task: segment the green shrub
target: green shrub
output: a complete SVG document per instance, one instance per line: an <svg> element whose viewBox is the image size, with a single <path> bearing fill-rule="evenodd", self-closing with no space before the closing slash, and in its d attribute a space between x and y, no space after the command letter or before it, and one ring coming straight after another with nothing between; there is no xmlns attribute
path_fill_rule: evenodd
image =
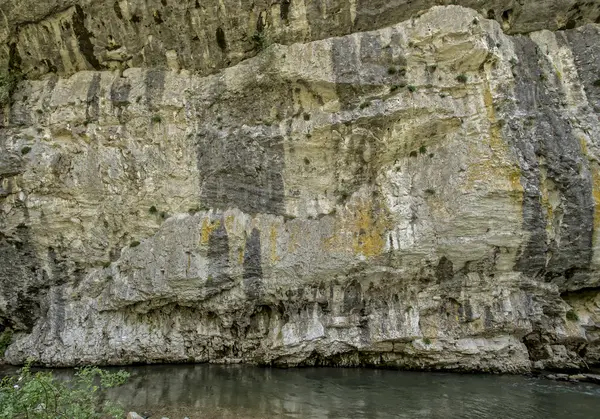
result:
<svg viewBox="0 0 600 419"><path fill-rule="evenodd" d="M397 69L395 67L391 66L390 66L387 71L389 75L393 75L397 73Z"/></svg>
<svg viewBox="0 0 600 419"><path fill-rule="evenodd" d="M157 213L157 209L156 206L152 205L149 209L149 211L151 214L155 214Z"/></svg>
<svg viewBox="0 0 600 419"><path fill-rule="evenodd" d="M427 345L431 345L432 342L431 341L429 338L424 338L423 341L424 344Z"/></svg>
<svg viewBox="0 0 600 419"><path fill-rule="evenodd" d="M425 145L421 145L423 146L420 146L419 151L420 154L426 154L427 150L426 146Z"/></svg>
<svg viewBox="0 0 600 419"><path fill-rule="evenodd" d="M407 87L410 92L414 92L416 91L416 87L413 85L408 85Z"/></svg>
<svg viewBox="0 0 600 419"><path fill-rule="evenodd" d="M461 83L467 83L468 79L466 75L465 74L461 74L456 77L456 80Z"/></svg>
<svg viewBox="0 0 600 419"><path fill-rule="evenodd" d="M577 321L579 320L579 316L577 314L574 310L569 310L566 314L566 316L567 320L572 321Z"/></svg>
<svg viewBox="0 0 600 419"><path fill-rule="evenodd" d="M153 115L151 119L152 123L154 123L158 124L162 122L162 118L161 115L155 114L157 115Z"/></svg>
<svg viewBox="0 0 600 419"><path fill-rule="evenodd" d="M24 155L28 154L31 150L31 147L29 146L24 146L21 150L21 154Z"/></svg>
<svg viewBox="0 0 600 419"><path fill-rule="evenodd" d="M45 371L33 373L28 363L17 375L6 377L0 382L0 419L11 419L16 418L39 419L71 418L76 419L123 418L125 414L124 410L118 405L109 401L104 401L106 390L124 384L129 377L129 373L122 371L111 373L96 367L87 367L78 369L72 380L67 381L56 379L51 371Z"/></svg>
<svg viewBox="0 0 600 419"><path fill-rule="evenodd" d="M12 329L8 328L7 328L1 333L0 334L0 358L3 357L6 350L11 343L12 343L13 333Z"/></svg>

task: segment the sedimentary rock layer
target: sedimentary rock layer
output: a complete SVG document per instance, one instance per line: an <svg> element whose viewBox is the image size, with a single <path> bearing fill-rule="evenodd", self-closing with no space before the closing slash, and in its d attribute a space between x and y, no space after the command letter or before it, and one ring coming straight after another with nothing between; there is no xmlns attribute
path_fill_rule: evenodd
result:
<svg viewBox="0 0 600 419"><path fill-rule="evenodd" d="M16 364L31 356L48 365L119 364L138 362L244 362L281 365L370 365L408 368L522 372L535 368L577 368L600 363L599 310L600 138L600 25L550 24L548 29L521 35L521 28L538 28L521 7L514 26L506 26L471 9L455 6L435 7L413 16L397 2L401 13L374 20L376 29L332 38L330 34L354 32L370 8L356 6L353 26L342 22L290 38L287 46L262 38L252 59L242 54L209 68L212 59L178 51L173 66L147 60L162 54L144 53L146 58L110 72L93 47L98 72L88 58L71 67L53 61L56 73L21 83L6 111L0 143L0 322L18 331L5 359ZM88 2L63 13L83 13L84 30L94 33L90 11L104 3ZM20 58L35 35L23 36L14 46ZM225 28L226 51L235 51L229 33ZM583 24L596 16L591 12L577 21ZM23 71L36 61L21 60ZM46 26L32 22L32 33Z"/></svg>

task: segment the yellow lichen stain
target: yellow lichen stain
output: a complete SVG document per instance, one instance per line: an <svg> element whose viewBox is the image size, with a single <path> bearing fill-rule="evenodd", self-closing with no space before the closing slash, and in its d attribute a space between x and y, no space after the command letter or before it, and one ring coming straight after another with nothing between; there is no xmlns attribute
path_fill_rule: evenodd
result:
<svg viewBox="0 0 600 419"><path fill-rule="evenodd" d="M347 242L343 239L350 237L350 243L353 253L370 257L382 254L385 248L385 238L390 227L389 212L381 204L374 200L362 198L350 205L344 217L338 225L342 231L336 231L335 236L338 242Z"/></svg>
<svg viewBox="0 0 600 419"><path fill-rule="evenodd" d="M590 168L592 175L593 183L592 188L593 186L592 192L594 199L595 203L594 214L594 242L600 225L600 168L597 163L591 163Z"/></svg>
<svg viewBox="0 0 600 419"><path fill-rule="evenodd" d="M220 222L221 221L217 220L213 222L208 218L204 218L202 223L201 234L201 244L207 244L209 240L211 233L220 226Z"/></svg>
<svg viewBox="0 0 600 419"><path fill-rule="evenodd" d="M281 258L277 255L277 226L273 225L272 225L270 229L269 241L270 255L270 259L272 263L276 263L276 262L280 261Z"/></svg>
<svg viewBox="0 0 600 419"><path fill-rule="evenodd" d="M503 139L495 113L492 94L489 85L486 84L484 88L483 97L486 114L489 124L489 136L482 139L484 144L489 146L490 153L483 152L481 147L477 144L473 144L469 147L470 159L473 163L468 167L467 186L470 190L476 182L483 181L506 180L505 187L521 201L523 194L523 188L521 182L521 173L520 168L511 156L510 149Z"/></svg>
<svg viewBox="0 0 600 419"><path fill-rule="evenodd" d="M235 218L233 215L229 215L225 217L225 222L224 220L226 231L227 229L228 234L229 234L234 230L234 226Z"/></svg>

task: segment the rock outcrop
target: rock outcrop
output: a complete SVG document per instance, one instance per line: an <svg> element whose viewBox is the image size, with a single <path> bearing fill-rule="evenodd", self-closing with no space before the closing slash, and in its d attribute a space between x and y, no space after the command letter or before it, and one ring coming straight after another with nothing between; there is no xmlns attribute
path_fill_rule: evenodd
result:
<svg viewBox="0 0 600 419"><path fill-rule="evenodd" d="M434 6L429 2L257 2L245 9L231 3L205 2L57 0L26 9L9 0L0 5L10 24L3 28L3 64L26 75L4 109L0 146L0 325L17 331L5 359L16 364L32 356L44 365L121 364L140 362L244 362L274 365L366 365L420 369L521 372L533 369L579 369L600 364L600 33L598 2L459 1L465 6Z"/></svg>

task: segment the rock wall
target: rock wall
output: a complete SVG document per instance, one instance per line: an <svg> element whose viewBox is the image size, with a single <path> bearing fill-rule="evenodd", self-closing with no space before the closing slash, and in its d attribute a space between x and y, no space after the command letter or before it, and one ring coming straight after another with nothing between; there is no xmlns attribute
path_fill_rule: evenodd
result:
<svg viewBox="0 0 600 419"><path fill-rule="evenodd" d="M600 222L600 25L592 23L600 12L597 2L560 1L545 9L544 2L477 2L477 10L455 6L433 7L427 2L316 2L280 2L263 11L258 1L250 11L227 3L170 3L154 2L47 1L27 11L5 1L14 17L5 28L5 64L28 75L4 109L0 140L0 324L18 331L5 359L14 364L33 356L45 365L120 364L139 362L243 362L276 365L366 365L420 369L523 372L538 368L577 369L600 364L600 239L596 233ZM106 57L116 50L130 58L115 63ZM204 28L202 37L184 25Z"/></svg>

